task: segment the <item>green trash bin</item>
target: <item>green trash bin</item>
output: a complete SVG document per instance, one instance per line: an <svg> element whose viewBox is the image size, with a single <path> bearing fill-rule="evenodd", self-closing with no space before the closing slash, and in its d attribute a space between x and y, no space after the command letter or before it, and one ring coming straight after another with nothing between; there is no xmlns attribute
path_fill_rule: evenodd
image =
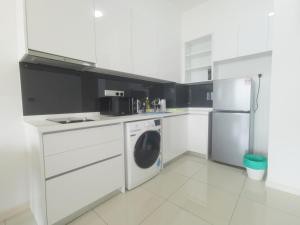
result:
<svg viewBox="0 0 300 225"><path fill-rule="evenodd" d="M247 170L248 177L251 179L256 180L263 180L265 172L268 166L267 159L265 156L257 154L246 154L244 157L243 163Z"/></svg>

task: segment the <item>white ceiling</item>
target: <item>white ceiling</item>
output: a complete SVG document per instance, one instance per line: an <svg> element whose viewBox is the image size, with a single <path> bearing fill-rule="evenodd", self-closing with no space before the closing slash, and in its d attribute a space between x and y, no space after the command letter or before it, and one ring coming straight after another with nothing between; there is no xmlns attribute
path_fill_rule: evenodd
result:
<svg viewBox="0 0 300 225"><path fill-rule="evenodd" d="M190 9L208 0L168 0L171 2L175 4L181 11L185 11Z"/></svg>

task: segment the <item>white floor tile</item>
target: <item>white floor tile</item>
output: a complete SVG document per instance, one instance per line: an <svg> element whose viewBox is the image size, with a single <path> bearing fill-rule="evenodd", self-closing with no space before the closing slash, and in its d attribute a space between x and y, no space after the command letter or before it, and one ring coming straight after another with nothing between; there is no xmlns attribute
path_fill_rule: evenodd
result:
<svg viewBox="0 0 300 225"><path fill-rule="evenodd" d="M131 191L124 194L121 194L113 198L101 205L94 210L110 225L137 225L140 223L149 215L163 203L163 199L158 197L155 195L141 188L136 189Z"/></svg>
<svg viewBox="0 0 300 225"><path fill-rule="evenodd" d="M181 156L177 161L184 161L188 160L189 161L193 161L199 163L205 164L209 161L204 158L199 157L187 154L185 154Z"/></svg>
<svg viewBox="0 0 300 225"><path fill-rule="evenodd" d="M223 168L226 166L217 164L215 163L211 162L204 165L202 165L200 170L193 176L193 178L206 183L220 187L235 194L239 194L241 191L243 187L246 178L245 174L242 173L241 170L233 168Z"/></svg>
<svg viewBox="0 0 300 225"><path fill-rule="evenodd" d="M229 225L300 225L300 219L294 216L287 214L282 211L268 207L259 203L249 200L245 198L240 198L238 205L233 216L232 221Z"/></svg>
<svg viewBox="0 0 300 225"><path fill-rule="evenodd" d="M160 196L164 198L167 198L176 191L185 183L186 183L189 178L176 173L166 171L162 171L158 176L151 180L146 183L142 186L141 187L148 191Z"/></svg>
<svg viewBox="0 0 300 225"><path fill-rule="evenodd" d="M207 184L193 180L189 180L181 189L171 196L170 201L184 208L207 221L215 225L227 225L231 217L238 198L238 196L231 193Z"/></svg>
<svg viewBox="0 0 300 225"><path fill-rule="evenodd" d="M27 211L14 217L6 221L5 220L5 225L36 225L35 219L34 218L31 212L29 211Z"/></svg>
<svg viewBox="0 0 300 225"><path fill-rule="evenodd" d="M117 196L111 199L89 212L70 223L72 225L140 225L180 225L229 225L272 225L300 225L300 197L273 189L266 188L264 183L250 180L246 178L244 170L239 169L213 162L189 155L185 155L173 162L156 177L136 189ZM1 223L0 225L36 225L35 221L31 213L27 211L13 218Z"/></svg>
<svg viewBox="0 0 300 225"><path fill-rule="evenodd" d="M71 225L106 225L106 223L93 211L91 211L81 216L75 220L68 224Z"/></svg>
<svg viewBox="0 0 300 225"><path fill-rule="evenodd" d="M169 203L166 203L158 209L140 225L209 225L208 223L186 211L181 209L178 207L174 205Z"/></svg>
<svg viewBox="0 0 300 225"><path fill-rule="evenodd" d="M174 172L184 176L191 177L201 169L202 164L191 160L177 160L165 168L166 171Z"/></svg>
<svg viewBox="0 0 300 225"><path fill-rule="evenodd" d="M257 201L257 202L268 205L268 206L276 208L299 217L300 219L300 196L296 196L288 193L273 189L265 187L265 183L263 182L254 181L249 179L247 179L241 195L251 200Z"/></svg>

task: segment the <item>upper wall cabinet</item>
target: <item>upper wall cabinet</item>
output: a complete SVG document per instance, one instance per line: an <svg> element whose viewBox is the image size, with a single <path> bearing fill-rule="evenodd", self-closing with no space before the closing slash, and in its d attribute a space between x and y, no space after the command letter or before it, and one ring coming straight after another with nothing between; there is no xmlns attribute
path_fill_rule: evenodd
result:
<svg viewBox="0 0 300 225"><path fill-rule="evenodd" d="M180 58L180 14L176 10L174 6L167 1L151 0L153 1L145 0L133 0L132 7L132 51L133 71L135 74L176 82L180 82Z"/></svg>
<svg viewBox="0 0 300 225"><path fill-rule="evenodd" d="M155 16L155 11L152 11L153 15L145 3L145 7L139 6L134 6L132 10L132 50L133 70L134 74L158 78L157 72L158 56L158 51L157 28L157 21Z"/></svg>
<svg viewBox="0 0 300 225"><path fill-rule="evenodd" d="M272 5L272 0L266 0L263 1L259 0L254 0L250 1L246 0L240 0L240 14L239 18L240 24L239 23L238 44L238 55L241 56L254 54L270 50L270 46L269 42L271 37L270 29L271 23L270 24L271 19Z"/></svg>
<svg viewBox="0 0 300 225"><path fill-rule="evenodd" d="M212 61L218 61L265 52L272 50L271 42L272 40L272 22L273 0L225 0L227 1L210 0L203 3L189 11L185 12L183 15L182 29L183 43L187 41L201 37L204 34L212 33Z"/></svg>
<svg viewBox="0 0 300 225"><path fill-rule="evenodd" d="M95 8L97 15L95 25L96 23L96 43L97 63L97 67L129 73L133 73L132 67L131 50L131 15L130 4L129 0L95 0Z"/></svg>
<svg viewBox="0 0 300 225"><path fill-rule="evenodd" d="M224 26L223 27L219 27L213 34L213 38L212 55L214 61L219 61L227 59L234 58L238 56L238 26L235 24L224 24Z"/></svg>
<svg viewBox="0 0 300 225"><path fill-rule="evenodd" d="M176 11L172 10L172 5L167 5L166 3L165 7L161 7L161 13L159 17L160 18L158 25L157 37L158 39L158 59L157 72L161 79L167 80L175 82L181 82L181 63L180 34L181 36L180 29L180 18Z"/></svg>
<svg viewBox="0 0 300 225"><path fill-rule="evenodd" d="M33 50L83 61L95 63L96 62L95 45L95 23L94 0L26 0L27 38L27 46L29 50Z"/></svg>

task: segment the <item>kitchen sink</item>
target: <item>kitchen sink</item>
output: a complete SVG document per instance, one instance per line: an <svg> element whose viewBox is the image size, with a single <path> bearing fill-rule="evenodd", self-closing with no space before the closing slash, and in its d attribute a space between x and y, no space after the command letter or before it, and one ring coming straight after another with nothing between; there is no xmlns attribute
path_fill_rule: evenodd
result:
<svg viewBox="0 0 300 225"><path fill-rule="evenodd" d="M81 118L74 117L70 118L61 118L47 119L47 120L58 123L63 124L77 123L84 122L94 121L94 120L86 118Z"/></svg>

